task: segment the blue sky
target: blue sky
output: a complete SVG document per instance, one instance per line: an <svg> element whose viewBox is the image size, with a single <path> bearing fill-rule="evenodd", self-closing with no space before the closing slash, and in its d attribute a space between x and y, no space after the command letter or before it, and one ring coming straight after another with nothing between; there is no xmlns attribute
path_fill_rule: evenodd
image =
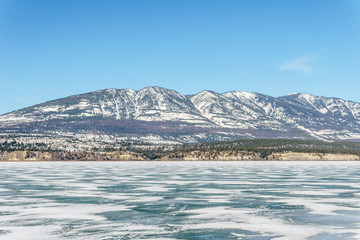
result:
<svg viewBox="0 0 360 240"><path fill-rule="evenodd" d="M146 86L155 85L173 89L185 94L193 94L205 89L221 92L233 90L258 92L274 96L279 96L297 92L304 92L316 95L332 96L360 102L360 0L305 0L299 1L223 0L150 0L115 1L47 0L0 0L0 114L31 105L71 95L107 88L125 88L140 89Z"/></svg>

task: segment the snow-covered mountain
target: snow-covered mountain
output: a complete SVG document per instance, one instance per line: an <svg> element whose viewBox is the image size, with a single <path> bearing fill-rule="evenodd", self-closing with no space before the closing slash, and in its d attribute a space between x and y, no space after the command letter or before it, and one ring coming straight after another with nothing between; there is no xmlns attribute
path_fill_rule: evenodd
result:
<svg viewBox="0 0 360 240"><path fill-rule="evenodd" d="M227 140L241 138L295 138L333 140L345 139L350 140L360 140L360 103L334 98L321 97L298 93L276 98L266 95L257 93L234 91L221 94L210 91L203 91L194 95L185 96L173 90L157 87L147 87L138 91L127 89L107 89L84 94L71 96L22 109L0 116L0 134L5 135L47 134L54 137L59 136L92 136L128 140L186 142Z"/></svg>

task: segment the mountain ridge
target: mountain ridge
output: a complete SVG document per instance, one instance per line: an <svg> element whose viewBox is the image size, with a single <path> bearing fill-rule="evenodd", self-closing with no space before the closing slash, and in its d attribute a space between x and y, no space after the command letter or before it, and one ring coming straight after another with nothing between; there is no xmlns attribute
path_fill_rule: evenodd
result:
<svg viewBox="0 0 360 240"><path fill-rule="evenodd" d="M90 94L97 92L101 92L111 90L128 90L137 92L147 88L163 88L157 85L153 85L155 86L148 86L143 88L139 90L135 90L128 88L106 88L88 92L76 94L72 94L68 96L55 99L46 101L41 103L34 104L27 107L22 108L8 112L7 112L0 114L0 116L6 115L17 111L33 107L47 103L49 103L64 99L71 97ZM257 92L245 91L232 90L226 91L222 93L218 93L212 90L203 90L199 92L194 94L182 94L186 97L190 97L206 91L216 93L220 95L225 95L225 94L234 92L249 93L257 94L267 96L274 98L281 98L293 95L298 95L302 94L309 95L316 97L325 98L339 99L347 102L360 103L353 100L345 99L343 99L339 97L331 97L319 95L315 95L308 93L304 93L296 92L276 97L269 95ZM172 89L164 88L170 90L175 91L177 90Z"/></svg>
<svg viewBox="0 0 360 240"><path fill-rule="evenodd" d="M310 95L305 93L295 93L279 97L274 97L260 93L241 91L228 91L220 94L209 90L205 90L193 95L184 95L174 90L152 85L138 90L109 88L70 96L49 101L7 113L0 116L0 134L8 136L39 134L50 135L54 138L64 136L105 139L110 137L116 139L136 141L154 142L153 137L160 141L175 143L226 140L246 138L286 138L313 139L333 141L340 140L360 140L360 103L343 99Z"/></svg>

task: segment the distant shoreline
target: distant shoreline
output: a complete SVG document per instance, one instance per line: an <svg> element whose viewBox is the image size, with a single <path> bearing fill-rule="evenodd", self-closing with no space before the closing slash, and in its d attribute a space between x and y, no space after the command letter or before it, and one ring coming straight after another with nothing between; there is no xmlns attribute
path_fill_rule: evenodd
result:
<svg viewBox="0 0 360 240"><path fill-rule="evenodd" d="M64 163L67 162L105 162L136 162L190 162L242 162L356 162L360 161L360 160L245 160L235 161L237 160L232 161L226 160L200 160L196 161L176 160L171 161L167 160L142 160L144 161L136 160L107 160L101 161L87 160L83 160L61 161L54 160L36 161L31 161L27 160L17 161L6 161L0 160L0 164L3 163L21 163L52 162Z"/></svg>
<svg viewBox="0 0 360 240"><path fill-rule="evenodd" d="M360 161L360 156L354 154L332 153L323 153L287 152L275 152L265 157L263 157L258 153L242 151L195 151L171 153L154 159L150 159L138 153L124 151L102 152L87 152L83 151L75 152L70 152L52 151L48 152L44 151L11 151L9 152L0 152L0 162L146 162L170 162L175 161L190 162L213 161L211 162L222 161L235 162L254 161Z"/></svg>

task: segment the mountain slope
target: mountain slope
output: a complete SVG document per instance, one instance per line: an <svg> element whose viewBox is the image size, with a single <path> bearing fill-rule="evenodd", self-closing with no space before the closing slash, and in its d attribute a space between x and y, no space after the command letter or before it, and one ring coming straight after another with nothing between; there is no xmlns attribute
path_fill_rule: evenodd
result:
<svg viewBox="0 0 360 240"><path fill-rule="evenodd" d="M20 122L43 121L53 119L76 119L95 118L128 119L151 121L177 120L182 121L206 122L208 120L203 117L187 98L175 91L156 87L148 87L139 91L135 91L130 89L107 89L79 95L76 95L48 102L9 113L0 117L0 122L9 124L16 123L16 119Z"/></svg>
<svg viewBox="0 0 360 240"><path fill-rule="evenodd" d="M157 87L147 87L138 91L130 89L107 89L68 97L40 104L19 110L0 116L0 133L4 136L20 136L24 137L36 134L45 135L55 138L63 136L70 136L74 138L101 139L126 140L152 142L160 141L177 142L215 141L243 138L293 138L335 140L343 139L354 140L360 140L360 103L353 102L340 99L314 96L307 94L293 94L276 98L266 95L257 93L234 91L221 94L210 91L203 91L195 95L185 96L173 90Z"/></svg>

